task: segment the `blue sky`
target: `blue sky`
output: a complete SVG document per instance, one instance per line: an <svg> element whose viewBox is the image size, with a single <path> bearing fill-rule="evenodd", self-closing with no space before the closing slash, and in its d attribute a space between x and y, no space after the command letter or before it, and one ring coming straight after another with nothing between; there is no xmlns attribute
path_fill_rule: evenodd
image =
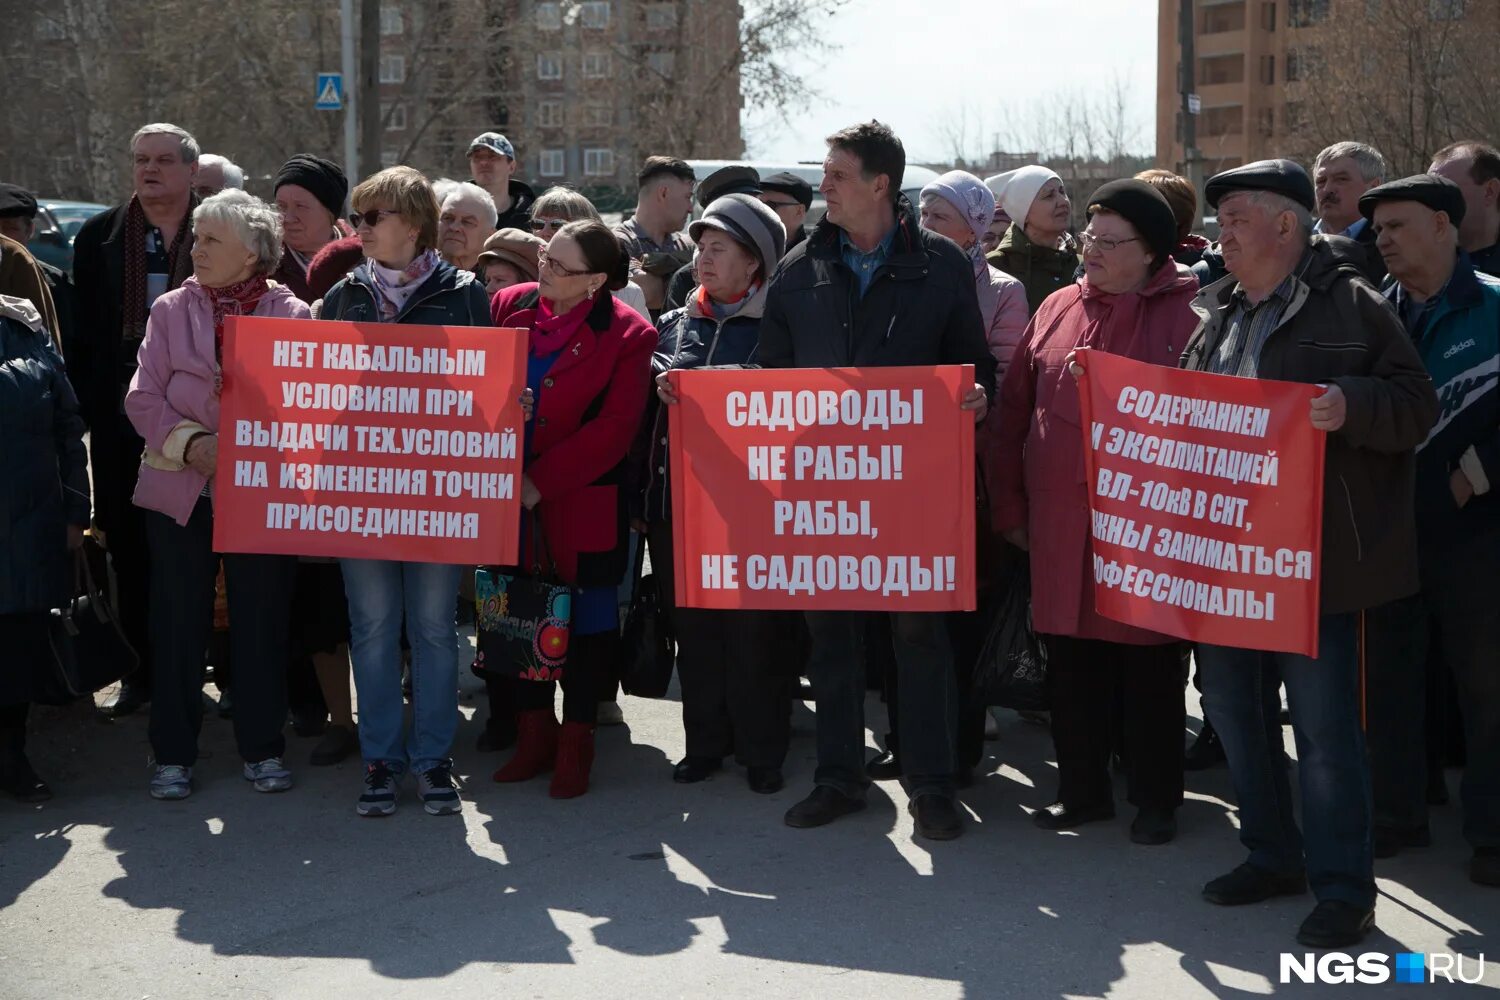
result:
<svg viewBox="0 0 1500 1000"><path fill-rule="evenodd" d="M751 107L744 120L749 157L764 160L822 159L824 136L844 124L876 117L889 123L904 140L910 161L949 160L960 121L970 139L963 146L992 148L996 131L1027 139L1046 127L1045 109L1063 93L1102 97L1116 79L1124 89L1135 149L1148 153L1154 146L1154 127L1157 0L856 0L827 23L843 46L819 65L802 64L822 97L794 115L790 127Z"/></svg>

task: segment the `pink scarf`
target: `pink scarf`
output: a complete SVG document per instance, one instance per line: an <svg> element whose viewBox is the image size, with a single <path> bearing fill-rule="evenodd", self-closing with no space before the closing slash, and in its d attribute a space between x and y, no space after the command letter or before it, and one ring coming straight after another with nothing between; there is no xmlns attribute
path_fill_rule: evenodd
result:
<svg viewBox="0 0 1500 1000"><path fill-rule="evenodd" d="M562 350L571 340L584 323L598 299L597 295L586 298L563 315L553 313L551 302L545 298L540 298L530 337L530 353L537 357L545 357Z"/></svg>

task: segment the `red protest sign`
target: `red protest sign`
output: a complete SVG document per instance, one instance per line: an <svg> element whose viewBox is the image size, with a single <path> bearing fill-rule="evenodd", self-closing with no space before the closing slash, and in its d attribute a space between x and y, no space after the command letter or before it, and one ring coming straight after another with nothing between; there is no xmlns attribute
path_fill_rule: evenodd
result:
<svg viewBox="0 0 1500 1000"><path fill-rule="evenodd" d="M680 402L669 411L677 598L680 606L718 609L879 610L945 611L974 609L974 419L958 405L974 383L971 365L923 368L673 371L670 378Z"/></svg>
<svg viewBox="0 0 1500 1000"><path fill-rule="evenodd" d="M1317 655L1320 551L1325 440L1309 421L1309 402L1322 391L1311 385L1240 378L1171 369L1083 349L1077 358L1086 371L1080 382L1090 503L1096 605L1100 614L1125 623L1195 641L1246 648Z"/></svg>
<svg viewBox="0 0 1500 1000"><path fill-rule="evenodd" d="M217 473L214 482L216 551L270 553L464 564L508 564L517 559L523 415L518 401L525 377L525 330L465 327L436 327L243 317L226 320Z"/></svg>

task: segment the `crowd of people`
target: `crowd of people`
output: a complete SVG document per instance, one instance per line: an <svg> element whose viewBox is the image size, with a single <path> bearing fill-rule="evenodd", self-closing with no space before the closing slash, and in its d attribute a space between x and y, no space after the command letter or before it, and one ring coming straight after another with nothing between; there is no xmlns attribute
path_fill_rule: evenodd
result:
<svg viewBox="0 0 1500 1000"><path fill-rule="evenodd" d="M461 811L452 753L459 719L457 609L472 574L447 563L215 553L213 529L224 320L239 315L528 330L521 559L547 558L573 591L572 635L558 718L553 681L489 680L478 754L514 749L492 777L505 784L549 774L553 798L587 793L598 725L619 721L620 608L646 549L670 599L673 559L668 372L705 367L804 368L973 365L975 383L958 404L978 423L980 597L1027 561L1033 624L1048 655L1048 716L1059 771L1055 801L1032 818L1055 831L1114 817L1113 767L1125 771L1133 842L1159 846L1175 838L1186 770L1228 761L1247 860L1202 890L1226 907L1312 891L1318 903L1297 933L1307 946L1351 946L1373 926L1376 859L1430 843L1427 805L1446 796L1441 772L1453 741L1467 754L1460 795L1474 883L1500 887L1500 627L1500 277L1500 150L1469 140L1435 151L1428 173L1395 180L1368 144L1338 142L1306 168L1283 158L1233 166L1206 183L1219 240L1202 238L1194 185L1164 169L1110 182L1087 195L1081 231L1063 178L1040 163L985 179L954 170L925 185L915 206L900 191L906 151L889 127L871 121L829 135L820 192L827 213L809 226L815 189L801 177L731 165L700 181L684 160L652 155L640 167L636 210L612 229L579 191L522 184L512 141L492 131L473 139L462 183L391 166L351 186L338 165L308 152L277 171L271 204L242 191L243 172L173 124L145 125L132 138L133 194L77 233L72 280L26 254L37 200L13 184L0 187L0 433L8 443L0 579L0 788L28 802L52 795L25 755L27 711L49 662L48 612L68 600L70 554L91 530L109 551L121 623L142 664L100 710L119 717L150 707L151 796L178 800L192 795L208 662L252 788L269 794L293 787L283 730L322 734L311 763L363 758L360 816L391 815L408 777L430 815ZM1076 351L1083 347L1173 368L1319 385L1306 419L1327 438L1317 656L1186 643L1106 618L1095 610ZM785 811L788 826L816 828L863 809L872 780L902 780L918 836L945 841L964 831L958 796L973 781L987 718L968 681L986 627L983 613L917 613L894 604L888 613L721 611L669 607L687 746L672 779L699 783L735 759L754 793L779 792L801 673L816 704L818 762L810 794ZM883 684L891 730L883 753L866 760L864 705L870 676ZM1202 694L1204 726L1187 749L1184 688L1191 673ZM1294 797L1281 727L1288 722L1298 753ZM227 648L214 650L216 604L227 603Z"/></svg>

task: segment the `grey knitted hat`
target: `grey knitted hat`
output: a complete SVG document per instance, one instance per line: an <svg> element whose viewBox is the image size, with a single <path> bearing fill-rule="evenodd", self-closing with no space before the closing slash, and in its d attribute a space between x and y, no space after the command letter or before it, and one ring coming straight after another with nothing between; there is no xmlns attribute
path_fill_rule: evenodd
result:
<svg viewBox="0 0 1500 1000"><path fill-rule="evenodd" d="M785 228L775 211L751 195L737 193L723 196L709 204L702 217L689 226L689 235L696 242L707 227L724 232L756 256L762 265L761 272L763 278L769 276L783 255L786 237Z"/></svg>

